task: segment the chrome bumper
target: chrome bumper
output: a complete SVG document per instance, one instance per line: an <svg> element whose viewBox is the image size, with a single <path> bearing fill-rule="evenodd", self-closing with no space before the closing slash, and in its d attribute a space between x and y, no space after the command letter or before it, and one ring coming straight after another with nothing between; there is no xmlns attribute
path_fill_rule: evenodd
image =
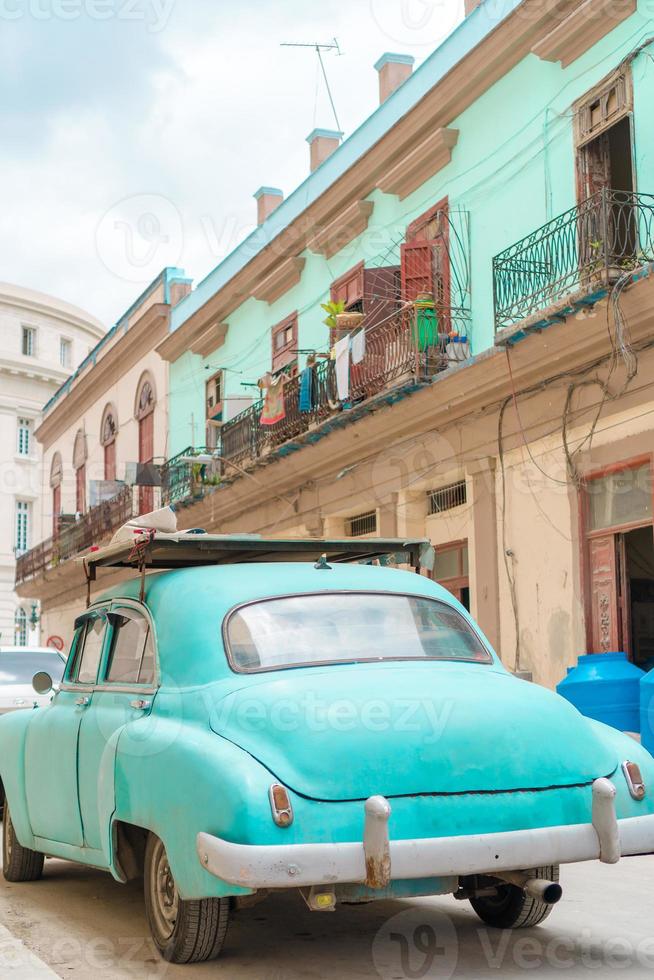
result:
<svg viewBox="0 0 654 980"><path fill-rule="evenodd" d="M360 883L376 888L386 887L391 880L457 876L519 870L599 859L605 863L615 863L623 856L654 852L654 814L617 821L615 810L615 787L608 779L600 778L593 783L592 823L541 828L491 834L390 841L388 836L389 802L382 796L372 796L365 802L365 825L363 842L321 844L267 845L234 844L205 833L197 835L197 852L202 865L212 874L229 883L253 889Z"/></svg>

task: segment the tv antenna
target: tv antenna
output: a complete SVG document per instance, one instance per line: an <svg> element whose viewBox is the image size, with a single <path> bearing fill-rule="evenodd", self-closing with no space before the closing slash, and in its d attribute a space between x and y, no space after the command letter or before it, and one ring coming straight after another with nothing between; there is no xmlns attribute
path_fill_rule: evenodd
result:
<svg viewBox="0 0 654 980"><path fill-rule="evenodd" d="M328 79L322 55L322 51L336 51L340 57L342 54L339 44L335 36L331 42L326 43L312 42L305 43L299 42L282 42L280 46L288 47L309 48L314 49L317 55L331 106L338 131L340 132L341 128L333 98Z"/></svg>

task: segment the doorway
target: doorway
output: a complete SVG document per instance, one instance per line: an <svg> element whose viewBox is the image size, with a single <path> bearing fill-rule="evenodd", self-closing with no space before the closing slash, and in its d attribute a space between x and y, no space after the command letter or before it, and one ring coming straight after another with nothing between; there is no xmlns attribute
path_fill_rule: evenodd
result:
<svg viewBox="0 0 654 980"><path fill-rule="evenodd" d="M648 670L654 667L654 529L650 526L629 531L619 537L623 539L618 544L620 551L624 556L624 632L626 636L626 645L634 663L641 668Z"/></svg>
<svg viewBox="0 0 654 980"><path fill-rule="evenodd" d="M588 477L582 500L586 533L586 615L588 651L596 653L619 651L627 653L633 662L647 670L654 666L654 545L652 465L650 457L641 457L629 463L619 464Z"/></svg>
<svg viewBox="0 0 654 980"><path fill-rule="evenodd" d="M470 592L468 558L468 546L467 541L454 542L441 546L436 546L436 554L432 578L450 592L464 607L469 613L470 609Z"/></svg>

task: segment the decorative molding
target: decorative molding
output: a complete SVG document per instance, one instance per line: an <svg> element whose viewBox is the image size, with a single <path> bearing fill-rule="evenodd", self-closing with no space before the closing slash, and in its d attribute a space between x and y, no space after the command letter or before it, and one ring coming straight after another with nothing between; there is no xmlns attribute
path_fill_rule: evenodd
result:
<svg viewBox="0 0 654 980"><path fill-rule="evenodd" d="M323 254L325 258L329 259L364 231L367 227L374 208L374 202L363 200L357 200L341 212L337 217L324 227L307 243L307 247L314 252Z"/></svg>
<svg viewBox="0 0 654 980"><path fill-rule="evenodd" d="M543 60L554 62L559 61L564 69L620 24L637 10L637 0L622 0L617 4L606 3L606 0L587 0L571 13L554 29L532 47L532 53Z"/></svg>
<svg viewBox="0 0 654 980"><path fill-rule="evenodd" d="M305 257L291 257L280 262L273 271L256 285L251 294L255 299L272 304L293 286L299 282L306 261Z"/></svg>
<svg viewBox="0 0 654 980"><path fill-rule="evenodd" d="M228 330L228 323L224 322L214 323L206 330L193 339L190 345L190 350L194 353L205 357L222 347L225 342Z"/></svg>
<svg viewBox="0 0 654 980"><path fill-rule="evenodd" d="M384 193L396 194L401 200L449 163L452 155L452 151L458 140L460 130L447 128L439 128L420 142L378 180L377 185Z"/></svg>

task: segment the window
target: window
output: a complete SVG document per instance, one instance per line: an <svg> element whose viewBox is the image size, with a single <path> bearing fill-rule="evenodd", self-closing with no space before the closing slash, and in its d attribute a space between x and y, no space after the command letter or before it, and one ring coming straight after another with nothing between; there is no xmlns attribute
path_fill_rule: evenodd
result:
<svg viewBox="0 0 654 980"><path fill-rule="evenodd" d="M59 530L59 519L61 512L61 485L59 484L52 488L52 536L57 537Z"/></svg>
<svg viewBox="0 0 654 980"><path fill-rule="evenodd" d="M139 613L130 609L123 609L118 612L112 611L109 616L113 628L107 675L107 682L127 684L153 684L155 677L155 662L154 647L148 621Z"/></svg>
<svg viewBox="0 0 654 980"><path fill-rule="evenodd" d="M22 328L22 355L32 357L36 355L36 329L32 327L24 326Z"/></svg>
<svg viewBox="0 0 654 980"><path fill-rule="evenodd" d="M475 632L458 612L443 602L423 597L383 594L323 593L260 601L240 608L228 617L225 629L227 650L233 667L240 672L270 670L338 662L417 660L453 660L492 663L492 658Z"/></svg>
<svg viewBox="0 0 654 980"><path fill-rule="evenodd" d="M71 679L81 684L96 684L97 676L101 658L107 623L106 614L93 614L87 621L84 627L83 635L80 639L73 672L75 676Z"/></svg>
<svg viewBox="0 0 654 980"><path fill-rule="evenodd" d="M441 513L455 508L464 505L467 499L466 494L466 482L464 480L438 489L429 491L428 494L429 514L432 515Z"/></svg>
<svg viewBox="0 0 654 980"><path fill-rule="evenodd" d="M430 576L451 593L470 611L470 594L468 548L467 541L453 542L444 545L437 545L434 566Z"/></svg>
<svg viewBox="0 0 654 980"><path fill-rule="evenodd" d="M290 365L297 359L298 327L297 313L294 313L272 329L272 371L277 372Z"/></svg>
<svg viewBox="0 0 654 980"><path fill-rule="evenodd" d="M218 434L223 418L223 372L219 372L207 381L206 388L206 437L205 444L207 448L216 449L218 442Z"/></svg>
<svg viewBox="0 0 654 980"><path fill-rule="evenodd" d="M20 607L16 610L15 617L15 646L26 646L28 634L27 625L27 615L24 608ZM4 660L3 664L0 668L0 675L5 673ZM36 671L32 671L29 679L31 682L31 678Z"/></svg>
<svg viewBox="0 0 654 980"><path fill-rule="evenodd" d="M377 515L376 511L370 511L345 519L345 532L347 536L362 536L375 533L377 529Z"/></svg>
<svg viewBox="0 0 654 980"><path fill-rule="evenodd" d="M118 429L116 411L112 403L108 403L105 407L102 418L100 433L100 440L104 453L104 481L116 481L116 440Z"/></svg>
<svg viewBox="0 0 654 980"><path fill-rule="evenodd" d="M59 356L60 360L60 365L65 368L70 368L72 364L72 342L70 339L61 337L60 340Z"/></svg>
<svg viewBox="0 0 654 980"><path fill-rule="evenodd" d="M45 671L50 675L55 683L59 683L62 679L65 663L61 656L54 652L50 653L33 650L27 655L23 653L0 653L0 673L3 683L21 685L31 685L34 674L40 671ZM16 626L20 620L25 625L25 636L27 618L24 609L17 609L16 614ZM16 636L16 645L25 645L25 641L19 638L19 633L17 629Z"/></svg>
<svg viewBox="0 0 654 980"><path fill-rule="evenodd" d="M618 471L588 481L586 488L588 500L589 530L594 531L615 526L648 522L652 520L652 476L649 464L640 467Z"/></svg>
<svg viewBox="0 0 654 980"><path fill-rule="evenodd" d="M24 501L16 501L15 547L16 555L20 555L27 551L29 539L29 531L31 504Z"/></svg>
<svg viewBox="0 0 654 980"><path fill-rule="evenodd" d="M23 418L18 418L17 445L17 450L19 455L24 456L29 456L30 452L31 420Z"/></svg>

